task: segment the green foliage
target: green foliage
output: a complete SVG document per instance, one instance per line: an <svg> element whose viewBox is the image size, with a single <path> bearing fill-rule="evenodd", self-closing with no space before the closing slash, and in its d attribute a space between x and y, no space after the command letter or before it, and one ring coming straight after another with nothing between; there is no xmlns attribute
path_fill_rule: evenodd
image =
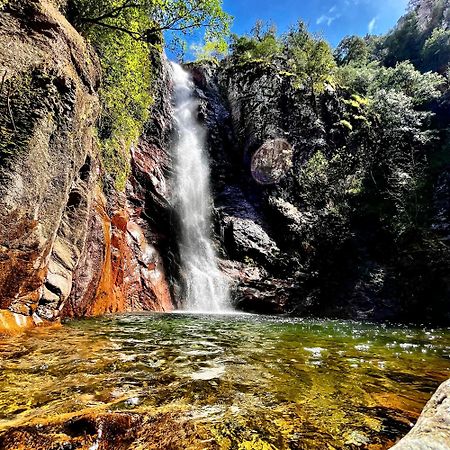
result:
<svg viewBox="0 0 450 450"><path fill-rule="evenodd" d="M334 53L334 57L339 65L343 65L351 63L356 64L363 64L367 62L369 55L369 48L368 44L366 40L358 36L347 36L340 42Z"/></svg>
<svg viewBox="0 0 450 450"><path fill-rule="evenodd" d="M392 90L401 92L412 99L414 103L418 105L423 104L439 97L440 93L439 88L444 84L445 79L437 73L429 72L423 74L416 70L410 62L402 62L397 64L394 68L387 68L381 67L377 72L373 83L370 87L370 91L376 92L381 89Z"/></svg>
<svg viewBox="0 0 450 450"><path fill-rule="evenodd" d="M282 47L276 35L276 28L272 25L265 24L261 21L257 21L250 36L242 36L232 35L232 41L231 48L233 57L241 62L252 61L260 61L271 62L275 58L281 54Z"/></svg>
<svg viewBox="0 0 450 450"><path fill-rule="evenodd" d="M337 67L335 74L335 79L338 85L344 88L350 89L351 91L365 95L368 93L380 68L379 63L377 62L371 62L365 65L361 65L351 62L348 64Z"/></svg>
<svg viewBox="0 0 450 450"><path fill-rule="evenodd" d="M289 70L295 74L297 79L297 85L306 84L314 93L323 92L326 83L332 83L336 64L334 60L331 48L325 40L311 36L303 22L299 22L296 27L291 29L284 38L285 47L285 51L287 55Z"/></svg>
<svg viewBox="0 0 450 450"><path fill-rule="evenodd" d="M208 40L222 38L228 34L231 21L230 16L222 10L222 0L142 0L138 2L134 0L70 0L68 9L70 18L77 28L82 29L93 27L101 27L128 34L134 39L153 44L161 43L161 33L166 31L185 34L197 29L205 28ZM136 22L136 17L141 18Z"/></svg>
<svg viewBox="0 0 450 450"><path fill-rule="evenodd" d="M347 216L350 210L350 198L361 193L362 183L363 178L360 167L356 163L357 159L357 155L349 155L348 148L344 146L336 151L332 156L327 157L319 150L315 152L301 170L298 178L298 182L300 187L300 195L305 205L319 209L342 219ZM351 125L347 122L351 129Z"/></svg>
<svg viewBox="0 0 450 450"><path fill-rule="evenodd" d="M353 130L353 126L352 125L348 120L342 119L341 121L340 119L340 124L347 128L351 131Z"/></svg>
<svg viewBox="0 0 450 450"><path fill-rule="evenodd" d="M396 236L400 236L413 228L420 226L420 222L423 204L419 200L421 186L424 175L427 151L433 139L433 133L425 128L431 113L415 110L413 99L401 92L380 90L375 95L370 105L369 112L373 125L371 129L367 158L369 164L371 177L368 181L377 199L367 203L381 206L381 217Z"/></svg>
<svg viewBox="0 0 450 450"><path fill-rule="evenodd" d="M428 69L441 73L444 73L450 63L450 30L445 30L441 28L435 28L433 31L431 36L426 40L421 52L422 60L422 65Z"/></svg>
<svg viewBox="0 0 450 450"><path fill-rule="evenodd" d="M329 177L328 173L329 165L328 161L319 149L308 161L301 170L299 178L299 183L301 187L301 192L304 200L310 204L314 202L315 205L325 206L329 197L329 190L325 188L329 183Z"/></svg>
<svg viewBox="0 0 450 450"><path fill-rule="evenodd" d="M219 40L207 41L203 46L194 48L194 53L197 61L212 61L217 63L225 57L228 53L228 42L224 39L217 39Z"/></svg>
<svg viewBox="0 0 450 450"><path fill-rule="evenodd" d="M117 189L123 191L129 172L129 149L137 140L148 117L149 108L152 102L151 89L152 68L150 62L150 49L148 44L142 41L134 39L131 34L119 32L115 29L104 27L89 26L84 29L84 35L92 44L100 57L103 75L101 88L99 92L102 105L102 110L98 130L103 166L107 174L111 176ZM147 17L138 9L131 8L127 10L126 25L130 31L134 32L148 26L149 22ZM95 2L91 2L89 7L94 8ZM121 17L117 24L126 17Z"/></svg>
<svg viewBox="0 0 450 450"><path fill-rule="evenodd" d="M420 62L419 57L424 42L424 38L419 26L418 17L415 11L412 11L403 17L397 26L391 33L387 35L384 42L384 46L386 54L384 58L384 63L389 66L393 66L398 62L408 60L412 62L417 66Z"/></svg>
<svg viewBox="0 0 450 450"><path fill-rule="evenodd" d="M430 117L430 113L416 110L412 99L401 92L380 90L374 96L370 102L363 98L354 96L344 102L350 110L347 116L338 122L347 135L345 143L326 156L322 151L316 151L301 170L298 179L300 196L305 206L323 211L339 220L335 223L339 228L357 214L373 215L396 240L408 233L423 226L426 215L426 205L422 198L423 194L427 157L435 136L433 132L426 130ZM354 205L356 200L364 208L354 211Z"/></svg>
<svg viewBox="0 0 450 450"><path fill-rule="evenodd" d="M428 72L423 74L414 67L409 61L399 63L394 67L387 68L380 66L377 62L373 62L363 66L356 66L352 63L338 68L336 74L336 78L341 86L348 88L363 95L373 96L382 89L384 90L400 92L412 99L413 103L417 105L422 105L440 96L442 87L445 83L445 78L436 73Z"/></svg>
<svg viewBox="0 0 450 450"><path fill-rule="evenodd" d="M314 94L319 94L329 84L332 88L323 95L301 96L288 106L295 120L297 112L293 108L304 109L320 125L312 126L318 132L312 140L317 146L303 165L297 163L294 169L297 185L289 200L304 216L306 226L289 237L285 242L293 242L302 254L302 266L318 276L321 291L334 270L343 279L337 268L343 261L339 252L350 249L364 261L368 256L384 265L392 265L391 273L403 283L408 281L408 271L420 274L422 268L432 273L444 273L438 268L448 257L448 248L437 230L429 226L435 218L435 188L437 178L448 165L449 157L448 118L450 79L448 20L444 17L443 1L418 0L387 36L345 37L332 55L328 43L310 33L302 21L279 40L277 46L266 45L271 50L258 53L260 43L256 37L234 38L232 64L243 59L270 63L283 78L286 85L308 88ZM297 161L305 159L304 142L311 136L305 131L296 142L302 150L296 149ZM427 262L415 263L414 256L421 254ZM277 41L276 34L272 32L269 39ZM378 246L387 254L380 256ZM407 295L417 291L410 287ZM352 265L362 264L352 259ZM285 131L292 131L289 123Z"/></svg>
<svg viewBox="0 0 450 450"><path fill-rule="evenodd" d="M251 36L232 36L231 58L239 63L250 61L277 64L280 68L279 73L294 77L294 82L297 87L305 86L315 94L323 91L326 83L332 83L336 64L333 57L331 48L326 41L309 33L305 24L301 21L281 38L277 38L276 28L258 21L252 31Z"/></svg>

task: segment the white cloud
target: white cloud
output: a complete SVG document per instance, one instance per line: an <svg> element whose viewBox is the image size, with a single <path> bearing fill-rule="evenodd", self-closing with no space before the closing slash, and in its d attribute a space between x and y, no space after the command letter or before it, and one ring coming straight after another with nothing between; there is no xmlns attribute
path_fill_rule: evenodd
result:
<svg viewBox="0 0 450 450"><path fill-rule="evenodd" d="M324 23L328 26L329 26L337 19L341 17L341 15L338 11L338 6L339 5L335 4L328 11L328 13L322 15L316 20L316 24L319 25Z"/></svg>
<svg viewBox="0 0 450 450"><path fill-rule="evenodd" d="M378 17L373 17L373 18L368 24L368 33L370 34L374 33L373 32L376 24L377 18Z"/></svg>
<svg viewBox="0 0 450 450"><path fill-rule="evenodd" d="M330 26L335 19L335 17L331 17L326 15L322 15L317 19L316 24L319 25L326 22L327 26Z"/></svg>
<svg viewBox="0 0 450 450"><path fill-rule="evenodd" d="M321 16L316 20L316 24L319 25L323 23L324 23L328 26L329 26L337 19L341 17L341 14L329 15L325 15L325 14Z"/></svg>

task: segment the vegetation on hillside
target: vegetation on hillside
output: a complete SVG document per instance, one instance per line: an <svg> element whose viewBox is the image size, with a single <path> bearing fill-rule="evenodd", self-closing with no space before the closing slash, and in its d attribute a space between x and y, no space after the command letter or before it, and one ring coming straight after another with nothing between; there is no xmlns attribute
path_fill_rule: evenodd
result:
<svg viewBox="0 0 450 450"><path fill-rule="evenodd" d="M92 44L100 57L103 75L100 96L102 104L102 112L98 127L98 135L101 148L103 167L108 178L112 179L116 188L123 191L129 172L129 151L131 146L136 143L148 118L149 110L152 103L152 83L153 79L152 52L161 52L165 42L163 32L187 33L200 28L205 30L207 37L210 41L220 41L228 31L230 18L222 9L220 0L143 0L69 0L67 8L68 18L73 24Z"/></svg>
<svg viewBox="0 0 450 450"><path fill-rule="evenodd" d="M450 58L449 0L428 1L412 1L406 14L392 31L384 36L346 36L334 50L319 36L313 35L301 21L283 36L278 35L275 27L258 23L249 36L233 37L230 55L223 63L237 69L250 63L271 66L274 73L291 78L293 88L309 94L316 111L323 92L338 102L340 114L332 128L327 130L327 147L314 149L305 163L295 169L297 207L320 219L309 236L303 236L298 248L308 248L303 259L305 273L316 274L319 290L323 290L326 284L333 285L333 274L343 268L341 251L355 255L365 251L364 259L378 259L389 265L404 288L405 302L414 303L414 299L424 295L427 283L434 282L435 302L445 301L444 273L449 269L450 251L446 237L433 225L436 212L433 202L439 177L450 167L450 92L449 88ZM350 270L355 270L359 263L353 260ZM366 261L359 270L368 270Z"/></svg>

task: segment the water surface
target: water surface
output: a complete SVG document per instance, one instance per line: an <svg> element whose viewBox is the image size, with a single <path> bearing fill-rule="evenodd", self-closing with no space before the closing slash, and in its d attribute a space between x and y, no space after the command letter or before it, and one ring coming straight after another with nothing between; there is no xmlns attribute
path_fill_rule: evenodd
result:
<svg viewBox="0 0 450 450"><path fill-rule="evenodd" d="M395 327L344 321L323 321L260 317L251 315L203 316L179 314L134 314L72 322L57 330L37 330L21 336L0 338L0 430L35 420L56 417L66 413L102 407L106 410L149 411L177 411L208 433L212 448L235 449L326 449L357 448L380 449L387 448L409 430L426 402L440 383L450 376L450 330ZM198 448L209 448L205 441Z"/></svg>

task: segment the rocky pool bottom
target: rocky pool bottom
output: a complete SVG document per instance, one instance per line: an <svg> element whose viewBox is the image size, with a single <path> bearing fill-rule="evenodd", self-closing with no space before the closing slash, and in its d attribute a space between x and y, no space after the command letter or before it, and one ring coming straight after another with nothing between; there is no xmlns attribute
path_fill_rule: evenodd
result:
<svg viewBox="0 0 450 450"><path fill-rule="evenodd" d="M343 321L319 321L246 315L204 316L180 314L134 314L71 322L56 330L38 329L21 336L0 338L0 449L91 450L114 449L381 449L388 448L409 431L423 407L439 384L450 376L450 329L422 329Z"/></svg>

